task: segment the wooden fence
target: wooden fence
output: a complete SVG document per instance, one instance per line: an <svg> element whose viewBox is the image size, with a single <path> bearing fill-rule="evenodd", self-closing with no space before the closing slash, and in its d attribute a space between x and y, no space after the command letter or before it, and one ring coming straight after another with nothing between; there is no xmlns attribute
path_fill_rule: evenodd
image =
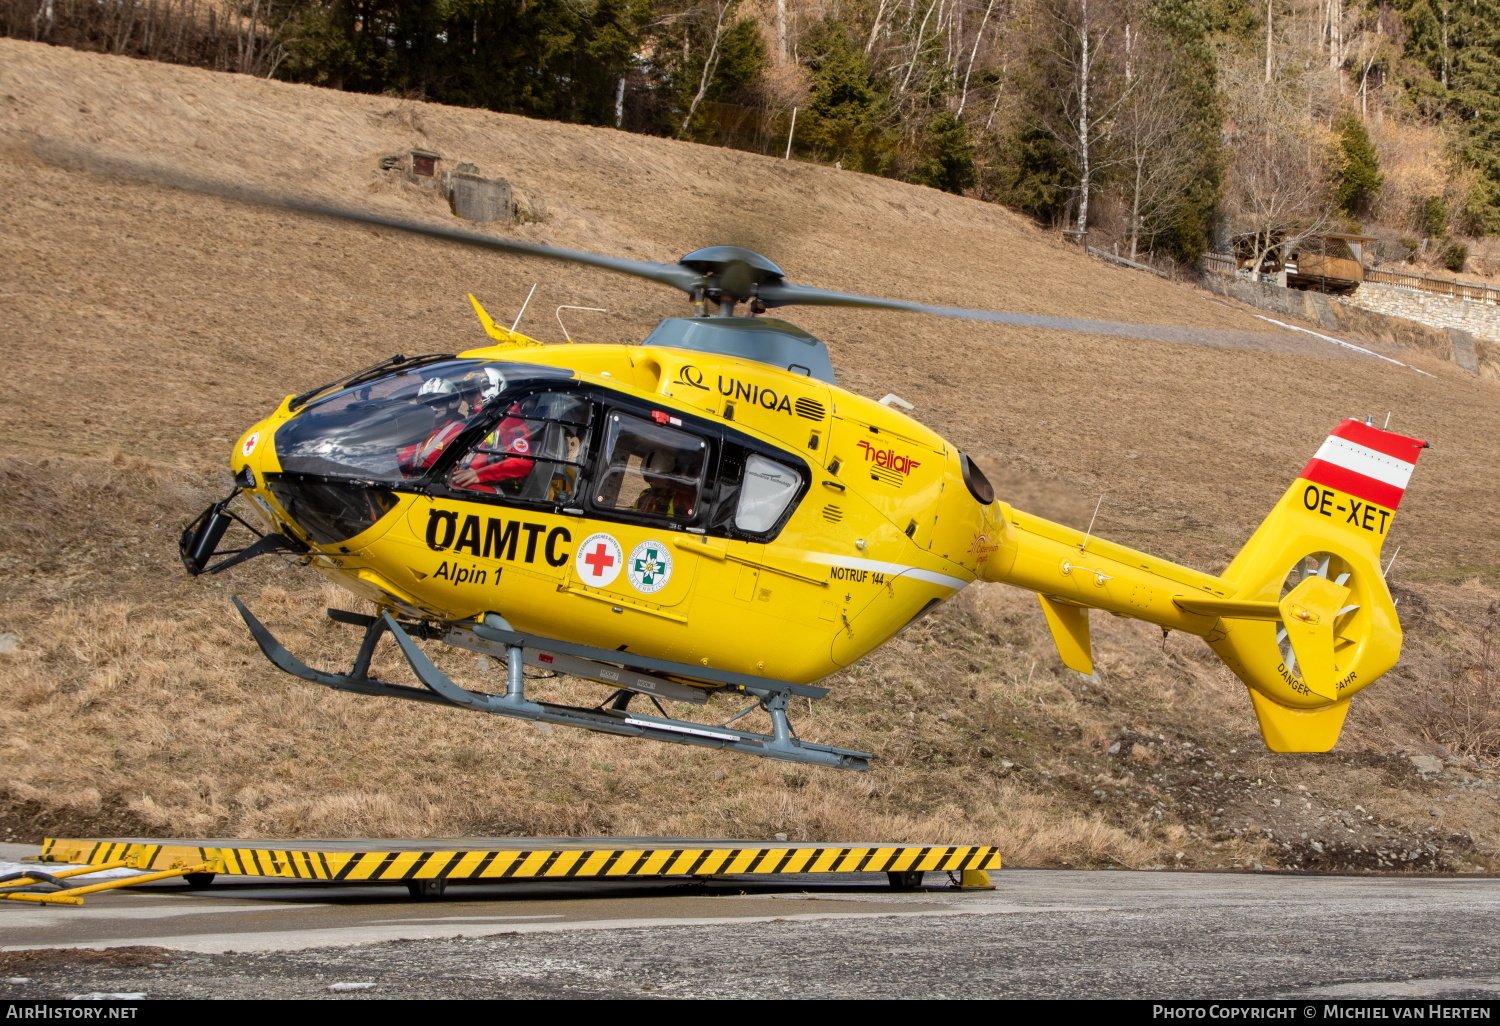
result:
<svg viewBox="0 0 1500 1026"><path fill-rule="evenodd" d="M1226 274L1234 274L1236 269L1236 260L1231 254L1207 253L1202 258L1202 263L1205 270L1214 271Z"/></svg>
<svg viewBox="0 0 1500 1026"><path fill-rule="evenodd" d="M1393 285L1466 300L1500 304L1500 289L1468 284L1450 280L1436 279L1397 272L1366 269L1364 275L1367 282Z"/></svg>

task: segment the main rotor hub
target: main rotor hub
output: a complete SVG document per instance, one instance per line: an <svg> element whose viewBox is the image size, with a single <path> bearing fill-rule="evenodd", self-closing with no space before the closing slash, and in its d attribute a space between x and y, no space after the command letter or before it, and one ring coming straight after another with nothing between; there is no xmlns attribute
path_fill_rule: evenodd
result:
<svg viewBox="0 0 1500 1026"><path fill-rule="evenodd" d="M763 255L736 246L714 246L698 250L682 257L678 263L702 275L701 293L694 299L701 303L708 299L718 304L717 316L734 316L736 304L749 302L753 313L763 312L765 308L759 301L759 291L764 284L782 282L786 273Z"/></svg>

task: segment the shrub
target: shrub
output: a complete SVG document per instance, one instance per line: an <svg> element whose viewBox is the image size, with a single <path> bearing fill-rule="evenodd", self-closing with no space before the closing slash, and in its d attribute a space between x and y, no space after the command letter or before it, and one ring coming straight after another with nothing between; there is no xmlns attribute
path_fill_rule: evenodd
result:
<svg viewBox="0 0 1500 1026"><path fill-rule="evenodd" d="M1456 242L1450 242L1442 248L1439 257L1442 266L1453 272L1463 272L1467 260L1469 251L1467 245Z"/></svg>
<svg viewBox="0 0 1500 1026"><path fill-rule="evenodd" d="M1412 214L1413 225L1425 238L1440 237L1446 234L1449 215L1448 207L1441 196L1428 196L1414 200Z"/></svg>

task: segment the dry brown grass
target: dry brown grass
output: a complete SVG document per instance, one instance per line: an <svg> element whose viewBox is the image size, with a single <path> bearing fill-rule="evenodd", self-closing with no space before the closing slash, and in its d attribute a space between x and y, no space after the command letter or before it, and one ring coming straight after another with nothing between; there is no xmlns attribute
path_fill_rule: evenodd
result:
<svg viewBox="0 0 1500 1026"><path fill-rule="evenodd" d="M1059 816L1045 796L995 770L1004 750L973 719L979 709L993 719L1058 701L1052 671L1035 672L1030 640L994 664L976 664L942 636L1010 616L966 599L964 621L934 626L885 658L849 673L832 700L800 716L804 735L878 748L887 772L865 775L831 773L490 719L466 713L331 695L266 668L242 629L225 615L223 589L177 585L157 607L105 597L12 605L6 621L22 635L22 649L3 658L8 730L0 751L8 777L5 805L33 830L251 836L576 834L789 835L800 839L870 837L938 843L1002 838L1021 861L1141 863L1155 850L1147 836L1096 816ZM333 665L348 656L349 633L319 616L324 606L348 603L335 588L297 583L255 587L254 606L287 642L316 664ZM462 653L440 654L450 673L477 684L499 682ZM588 700L590 688L565 681L535 684L564 700ZM404 680L390 652L376 671ZM1002 697L993 686L996 674L1018 685Z"/></svg>
<svg viewBox="0 0 1500 1026"><path fill-rule="evenodd" d="M38 135L140 154L202 174L284 184L410 214L439 216L436 197L377 177L377 156L419 144L508 177L552 211L548 222L514 229L522 237L662 260L711 241L760 247L804 282L946 302L983 302L1028 311L1248 330L1266 325L1193 289L1081 259L1007 211L899 183L679 143L0 42L0 306L11 370L0 412L0 632L19 636L19 651L0 657L0 823L23 838L52 833L379 835L634 833L1001 843L1013 865L1373 865L1380 836L1441 841L1442 866L1489 859L1500 825L1473 763L1425 784L1393 750L1442 750L1425 734L1417 698L1442 692L1447 668L1483 664L1479 618L1500 581L1492 439L1500 435L1494 388L1421 351L1408 356L1434 379L1389 365L811 310L797 319L828 340L845 384L868 395L902 394L934 428L985 458L1003 495L1023 508L1082 527L1104 491L1097 532L1211 571L1225 564L1334 420L1351 413L1394 411L1393 425L1433 440L1395 529L1410 625L1407 663L1358 702L1342 745L1330 756L1278 757L1263 753L1243 690L1196 642L1104 616L1095 624L1100 679L1086 682L1060 667L1030 595L979 586L832 683L833 696L797 717L804 737L877 752L877 769L862 775L795 767L325 692L264 664L226 601L238 589L292 649L322 667L346 663L355 638L320 614L342 600L306 572L267 559L209 581L188 581L175 564L175 531L227 485L222 461L231 439L284 395L397 351L453 350L482 340L461 297L469 290L504 311L541 279L534 311L563 302L608 308L591 337L632 341L677 305L669 294L569 270L483 257L424 241L58 168L31 155ZM443 665L476 687L495 677L452 651ZM1463 779L1463 793L1430 816L1432 794ZM557 682L558 696L598 700L580 685Z"/></svg>
<svg viewBox="0 0 1500 1026"><path fill-rule="evenodd" d="M1416 621L1423 635L1435 642L1407 655L1402 670L1407 679L1422 685L1406 714L1419 735L1433 745L1454 754L1492 760L1500 756L1500 676L1496 668L1497 645L1500 641L1500 602L1492 589L1473 586L1447 589L1439 606L1414 593L1407 596L1405 619L1409 628Z"/></svg>

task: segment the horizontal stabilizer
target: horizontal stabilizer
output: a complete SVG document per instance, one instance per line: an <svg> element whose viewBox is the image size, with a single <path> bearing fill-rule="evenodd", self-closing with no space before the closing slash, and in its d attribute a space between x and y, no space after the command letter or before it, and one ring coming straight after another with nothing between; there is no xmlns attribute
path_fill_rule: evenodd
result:
<svg viewBox="0 0 1500 1026"><path fill-rule="evenodd" d="M1200 598L1195 596L1176 596L1173 600L1174 604L1185 611L1207 615L1231 618L1276 621L1282 619L1279 603L1267 601L1244 601L1229 599Z"/></svg>

